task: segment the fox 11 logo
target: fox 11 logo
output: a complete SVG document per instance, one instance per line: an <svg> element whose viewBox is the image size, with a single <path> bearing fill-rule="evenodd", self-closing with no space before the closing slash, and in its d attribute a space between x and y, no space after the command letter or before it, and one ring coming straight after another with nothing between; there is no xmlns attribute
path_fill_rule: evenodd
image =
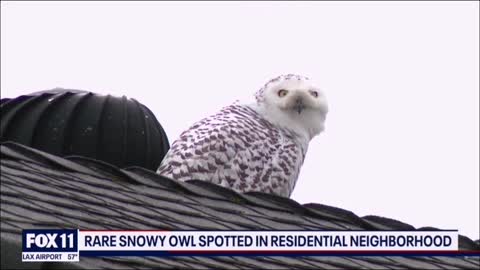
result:
<svg viewBox="0 0 480 270"><path fill-rule="evenodd" d="M22 261L25 262L54 261L79 261L78 242L78 230L58 229L48 229L44 230L22 230Z"/></svg>

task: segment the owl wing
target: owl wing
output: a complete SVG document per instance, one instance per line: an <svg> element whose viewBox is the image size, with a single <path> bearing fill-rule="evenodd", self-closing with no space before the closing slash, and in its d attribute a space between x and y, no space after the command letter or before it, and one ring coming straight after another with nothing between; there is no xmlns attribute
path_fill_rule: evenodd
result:
<svg viewBox="0 0 480 270"><path fill-rule="evenodd" d="M288 196L293 187L304 157L296 159L301 152L297 146L283 136L280 131L262 118L254 111L245 106L233 105L223 109L217 114L207 118L195 124L189 129L182 133L179 139L175 141L157 171L160 174L182 181L193 179L198 179L229 187L241 192L251 190L280 193Z"/></svg>
<svg viewBox="0 0 480 270"><path fill-rule="evenodd" d="M189 129L182 133L179 139L175 141L159 167L158 173L178 180L199 179L226 186L242 189L246 188L247 182L260 181L259 176L263 174L267 166L269 154L268 150L268 132L259 120L251 116L254 112L238 105L233 105L223 109L218 113L195 124Z"/></svg>

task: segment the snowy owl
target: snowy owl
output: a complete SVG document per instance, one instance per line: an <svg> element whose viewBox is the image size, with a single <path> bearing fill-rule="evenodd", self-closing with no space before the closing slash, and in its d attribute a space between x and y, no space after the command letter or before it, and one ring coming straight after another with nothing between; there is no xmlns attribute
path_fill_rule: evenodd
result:
<svg viewBox="0 0 480 270"><path fill-rule="evenodd" d="M279 76L267 82L252 98L252 102L237 102L194 124L175 141L158 168L157 173L181 181L197 179L206 181L230 188L239 192L257 191L289 197L293 191L311 139L323 131L328 108L325 94L309 78L299 75L289 74Z"/></svg>

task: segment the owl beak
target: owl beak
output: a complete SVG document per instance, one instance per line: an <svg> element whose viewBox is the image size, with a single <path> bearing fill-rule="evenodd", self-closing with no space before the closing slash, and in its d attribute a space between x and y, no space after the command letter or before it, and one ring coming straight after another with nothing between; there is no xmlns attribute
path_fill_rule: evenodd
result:
<svg viewBox="0 0 480 270"><path fill-rule="evenodd" d="M305 108L305 106L302 99L301 98L297 98L299 99L296 99L294 106L293 105L294 110L298 112L299 115Z"/></svg>

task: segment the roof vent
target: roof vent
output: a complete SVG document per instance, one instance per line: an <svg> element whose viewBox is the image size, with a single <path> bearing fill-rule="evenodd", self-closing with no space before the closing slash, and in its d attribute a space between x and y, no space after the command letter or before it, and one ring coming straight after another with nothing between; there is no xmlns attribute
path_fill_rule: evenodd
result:
<svg viewBox="0 0 480 270"><path fill-rule="evenodd" d="M0 127L0 141L14 141L59 156L77 155L101 160L120 167L139 166L155 171L169 148L168 138L157 119L149 109L134 99L100 94L80 90L58 89L59 88L20 96L12 99L2 99L0 107L1 122Z"/></svg>

